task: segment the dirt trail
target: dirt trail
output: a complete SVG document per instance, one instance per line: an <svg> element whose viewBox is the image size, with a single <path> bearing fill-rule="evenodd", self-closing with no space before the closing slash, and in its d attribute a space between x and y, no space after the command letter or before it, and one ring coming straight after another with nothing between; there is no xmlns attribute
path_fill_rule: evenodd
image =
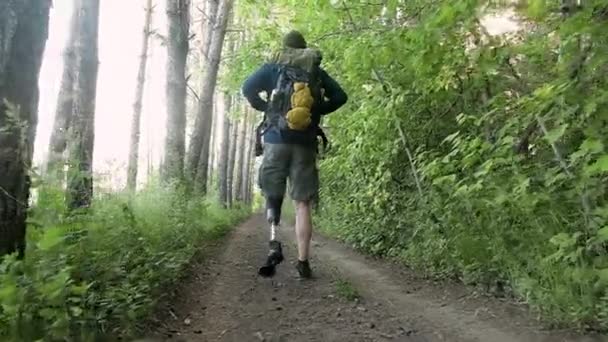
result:
<svg viewBox="0 0 608 342"><path fill-rule="evenodd" d="M402 267L364 257L338 243L316 236L313 243L313 257L311 261L315 275L313 280L298 280L293 263L296 256L292 228L283 228L279 233L287 260L280 265L276 275L272 280L259 278L255 273L267 254L267 231L263 216L256 215L233 231L223 246L215 247L216 255L193 267L191 277L186 281L173 301L161 310L162 317L154 335L164 341L324 341L403 341L407 342L428 341L535 341L608 341L601 336L582 336L557 332L543 332L533 321L524 308L480 296L460 285L437 284L421 279ZM345 298L357 292L361 299Z"/></svg>

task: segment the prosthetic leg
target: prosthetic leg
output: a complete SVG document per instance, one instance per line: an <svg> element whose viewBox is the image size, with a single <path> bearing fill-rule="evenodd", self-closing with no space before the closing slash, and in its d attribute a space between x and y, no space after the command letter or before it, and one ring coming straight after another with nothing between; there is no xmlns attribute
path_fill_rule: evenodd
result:
<svg viewBox="0 0 608 342"><path fill-rule="evenodd" d="M263 277L270 277L274 276L276 270L276 266L282 262L283 260L282 246L280 241L276 240L276 230L280 223L281 211L283 201L283 197L278 198L267 198L266 203L266 213L268 222L270 225L270 230L269 253L265 264L259 269L258 274Z"/></svg>

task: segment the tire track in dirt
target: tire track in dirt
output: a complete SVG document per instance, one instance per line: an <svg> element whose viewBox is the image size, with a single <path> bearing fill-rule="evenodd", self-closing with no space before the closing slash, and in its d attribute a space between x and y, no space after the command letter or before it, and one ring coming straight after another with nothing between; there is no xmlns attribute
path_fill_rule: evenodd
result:
<svg viewBox="0 0 608 342"><path fill-rule="evenodd" d="M268 234L264 217L255 215L232 232L223 246L214 248L215 254L192 268L192 274L169 305L161 310L159 324L154 334L157 339L167 341L324 341L401 341L405 342L438 341L606 341L601 338L542 332L533 325L522 324L526 317L478 315L479 307L490 304L477 300L462 300L463 295L437 287L408 273L398 272L402 267L372 260L358 254L338 243L316 236L313 243L313 256L311 260L315 280L297 280L294 264L296 256L292 228L280 228L279 237L283 242L286 260L278 267L276 276L272 279L258 278L256 271L266 257ZM351 284L363 296L359 302L342 298L337 290L337 282ZM457 297L445 299L450 294ZM491 305L503 305L492 301Z"/></svg>

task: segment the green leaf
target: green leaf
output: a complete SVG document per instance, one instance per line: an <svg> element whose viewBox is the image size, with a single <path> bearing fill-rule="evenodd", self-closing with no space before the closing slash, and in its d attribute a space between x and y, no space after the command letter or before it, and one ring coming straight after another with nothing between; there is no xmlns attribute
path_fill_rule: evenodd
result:
<svg viewBox="0 0 608 342"><path fill-rule="evenodd" d="M588 138L580 145L580 150L592 153L597 153L602 152L604 148L601 140L593 138Z"/></svg>
<svg viewBox="0 0 608 342"><path fill-rule="evenodd" d="M601 269L597 271L597 274L601 283L606 284L608 284L608 268L604 268L606 269Z"/></svg>
<svg viewBox="0 0 608 342"><path fill-rule="evenodd" d="M41 239L38 243L38 247L43 251L47 251L58 245L62 243L64 239L63 231L57 228L51 228L46 230Z"/></svg>
<svg viewBox="0 0 608 342"><path fill-rule="evenodd" d="M597 232L597 236L599 241L602 242L608 241L608 226L604 226L604 227L598 230Z"/></svg>
<svg viewBox="0 0 608 342"><path fill-rule="evenodd" d="M550 144L554 144L557 141L563 136L566 131L568 124L563 124L547 132L546 136L545 134L545 138Z"/></svg>
<svg viewBox="0 0 608 342"><path fill-rule="evenodd" d="M588 175L595 175L603 173L607 171L608 171L608 155L602 155L597 161L592 164L587 166L585 169Z"/></svg>

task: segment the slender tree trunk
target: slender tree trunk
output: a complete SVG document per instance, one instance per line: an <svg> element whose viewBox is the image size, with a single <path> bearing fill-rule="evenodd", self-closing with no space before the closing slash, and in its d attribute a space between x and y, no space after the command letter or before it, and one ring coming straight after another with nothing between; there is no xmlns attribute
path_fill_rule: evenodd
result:
<svg viewBox="0 0 608 342"><path fill-rule="evenodd" d="M219 155L219 167L218 191L220 203L225 207L229 206L228 197L228 163L230 147L230 128L231 124L228 114L230 110L230 96L226 94L223 94L219 96L224 103L223 119L222 126L222 140Z"/></svg>
<svg viewBox="0 0 608 342"><path fill-rule="evenodd" d="M254 147L254 143L252 140L250 147L250 152L249 150L250 158L249 166L248 170L249 172L247 188L247 203L251 205L253 201L253 190L255 183L255 164Z"/></svg>
<svg viewBox="0 0 608 342"><path fill-rule="evenodd" d="M145 78L147 63L152 14L153 10L152 5L152 0L146 0L145 16L142 40L142 45L140 57L140 63L138 71L135 99L133 106L133 114L130 141L130 149L128 165L127 184L127 188L131 191L135 191L137 182L138 165L139 157L140 127Z"/></svg>
<svg viewBox="0 0 608 342"><path fill-rule="evenodd" d="M251 204L250 197L251 186L252 176L251 168L253 157L253 152L254 138L253 134L254 130L252 122L254 120L251 120L247 128L248 132L247 141L247 148L246 153L247 157L245 160L245 167L243 170L244 173L243 176L245 180L245 186L243 190L243 198L246 204Z"/></svg>
<svg viewBox="0 0 608 342"><path fill-rule="evenodd" d="M213 98L223 46L228 18L233 4L233 0L221 0L218 8L212 36L207 55L208 59L208 66L205 70L200 94L199 109L196 120L194 132L190 142L189 156L187 162L188 175L195 179L194 186L198 192L205 194L206 192L209 152L209 144L212 121L213 103Z"/></svg>
<svg viewBox="0 0 608 342"><path fill-rule="evenodd" d="M75 47L76 55L76 70L74 82L74 96L72 120L69 137L69 160L68 183L66 200L69 210L89 207L93 196L93 172L92 165L93 161L95 105L98 69L98 34L99 12L99 0L76 0L75 5L78 12L78 33Z"/></svg>
<svg viewBox="0 0 608 342"><path fill-rule="evenodd" d="M33 147L37 122L39 97L38 80L45 46L48 35L49 9L51 4L49 0L36 0L26 1L2 0L0 4L0 255L18 252L22 258L25 250L25 241L27 206L29 200L30 184L29 171L32 163Z"/></svg>
<svg viewBox="0 0 608 342"><path fill-rule="evenodd" d="M200 118L203 95L202 91L209 87L206 83L212 67L209 58L209 51L214 34L214 27L217 20L219 5L220 0L204 0L203 3L201 26L201 66L203 74L200 80L200 87L201 95L198 100L197 109L197 113L193 135L190 142L186 164L186 174L188 178L192 183L193 187L198 188L196 178L201 156L200 155L202 148L203 142L197 135L198 126L209 127L209 135L213 124L213 94L210 103L211 107L210 109L211 115ZM195 189L202 194L206 192L204 187L201 189ZM201 178L204 174L205 173L201 173Z"/></svg>
<svg viewBox="0 0 608 342"><path fill-rule="evenodd" d="M230 207L232 207L234 198L233 196L234 180L235 160L237 148L237 135L239 127L239 120L232 120L233 124L231 126L230 151L229 150L227 176L228 174L227 183L227 187L228 203Z"/></svg>
<svg viewBox="0 0 608 342"><path fill-rule="evenodd" d="M186 93L187 87L185 74L189 45L189 0L167 0L166 9L168 25L167 47L168 51L166 92L167 104L167 132L165 142L165 152L163 162L164 166L163 177L164 181L184 181L183 172L185 149L186 105Z"/></svg>
<svg viewBox="0 0 608 342"><path fill-rule="evenodd" d="M218 13L219 3L222 0L205 0L203 7L204 15L203 19L201 23L201 34L202 39L201 46L202 57L206 64L209 60L209 51L213 35L214 28L216 21Z"/></svg>
<svg viewBox="0 0 608 342"><path fill-rule="evenodd" d="M242 202L243 198L242 194L243 176L246 142L246 133L248 125L248 113L243 100L242 104L241 109L244 115L241 120L240 129L238 133L237 153L236 160L235 172L234 193L234 197L237 202Z"/></svg>
<svg viewBox="0 0 608 342"><path fill-rule="evenodd" d="M212 122L210 136L210 145L208 169L208 178L207 187L209 188L213 185L214 169L214 164L216 155L216 151L215 147L217 136L217 125L218 111L216 103L214 103L212 116ZM216 93L214 102L217 101L218 97Z"/></svg>
<svg viewBox="0 0 608 342"><path fill-rule="evenodd" d="M246 107L247 106L243 106L245 112L245 116L244 125L242 133L243 134L242 145L241 147L243 152L242 163L241 168L238 170L241 174L241 181L240 186L237 190L239 194L238 196L243 203L245 200L245 191L247 179L247 173L248 147L249 121L250 119L249 114L250 114Z"/></svg>
<svg viewBox="0 0 608 342"><path fill-rule="evenodd" d="M76 7L74 7L71 19L69 36L63 54L63 73L58 96L53 128L50 139L47 164L47 171L53 179L63 183L65 177L64 173L65 159L64 153L67 147L67 141L70 124L72 118L74 94L74 84L76 60L75 46L78 32L78 12Z"/></svg>

